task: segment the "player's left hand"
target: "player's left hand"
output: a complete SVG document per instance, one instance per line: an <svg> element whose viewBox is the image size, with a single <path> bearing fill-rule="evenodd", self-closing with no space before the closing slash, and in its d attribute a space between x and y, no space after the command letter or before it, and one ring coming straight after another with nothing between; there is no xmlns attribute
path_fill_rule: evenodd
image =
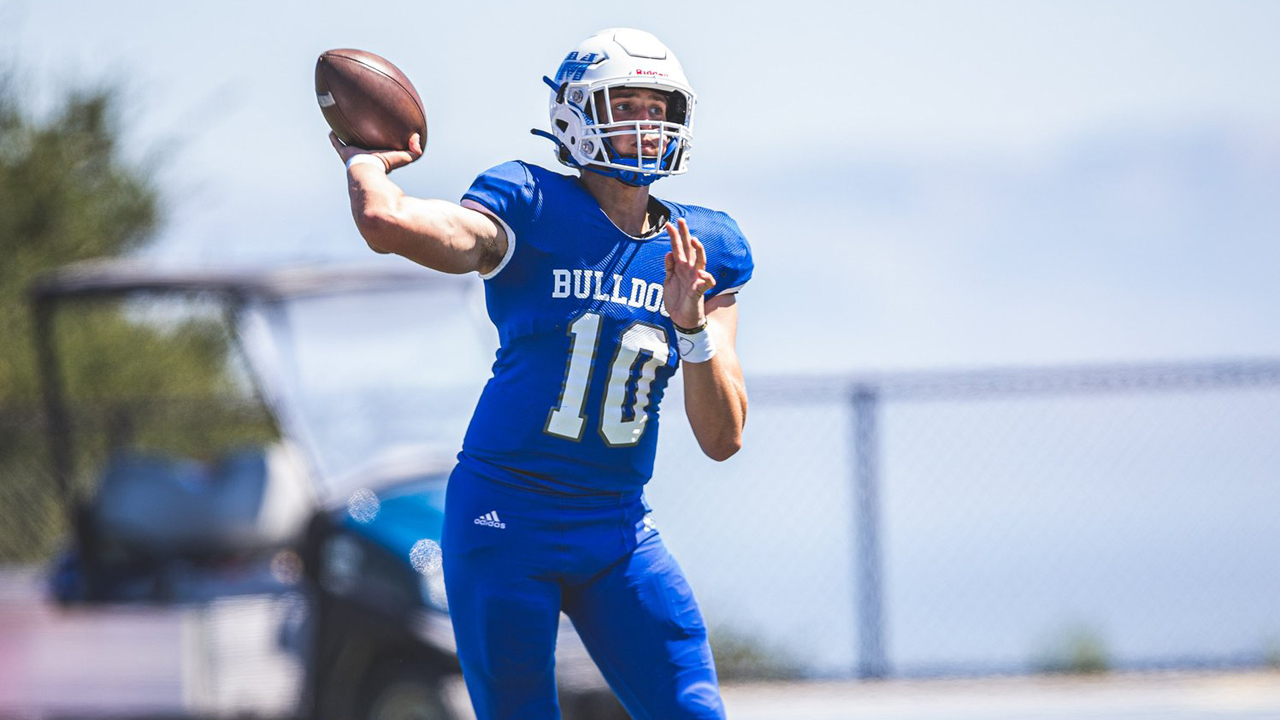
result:
<svg viewBox="0 0 1280 720"><path fill-rule="evenodd" d="M674 324L686 328L695 328L701 326L705 320L704 293L715 285L715 278L706 271L706 255L704 247L698 239L690 234L686 221L680 218L677 224L667 223L666 228L670 238L672 250L665 255L664 304Z"/></svg>

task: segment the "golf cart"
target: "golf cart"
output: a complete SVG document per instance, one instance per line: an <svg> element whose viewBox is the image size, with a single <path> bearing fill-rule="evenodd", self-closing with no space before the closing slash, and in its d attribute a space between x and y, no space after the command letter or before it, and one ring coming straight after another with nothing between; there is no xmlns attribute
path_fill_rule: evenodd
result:
<svg viewBox="0 0 1280 720"><path fill-rule="evenodd" d="M215 632L198 654L203 688L231 687L217 676L239 673L269 701L265 707L209 700L200 710L217 715L284 715L314 718L463 718L472 715L459 674L441 573L439 542L447 477L472 408L488 372L496 339L482 319L477 282L400 265L222 271L157 270L125 261L75 265L40 278L31 289L54 472L73 534L51 573L51 593L64 606L138 605L200 607L204 617L223 616L232 636L253 625L277 655L272 666L257 664ZM566 622L556 657L564 718L626 718ZM236 614L253 600L268 609L251 623Z"/></svg>

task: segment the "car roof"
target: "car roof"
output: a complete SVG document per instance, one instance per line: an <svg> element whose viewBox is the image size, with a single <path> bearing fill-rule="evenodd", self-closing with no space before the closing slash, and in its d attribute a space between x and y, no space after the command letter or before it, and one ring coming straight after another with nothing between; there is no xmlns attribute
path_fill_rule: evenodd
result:
<svg viewBox="0 0 1280 720"><path fill-rule="evenodd" d="M394 267L386 264L323 264L264 267L231 267L167 268L136 260L96 260L73 264L39 275L30 286L31 297L38 301L60 298L120 295L141 292L214 292L256 299L272 299L376 290L406 289L428 286L462 288L474 283L474 278L435 272L406 263Z"/></svg>

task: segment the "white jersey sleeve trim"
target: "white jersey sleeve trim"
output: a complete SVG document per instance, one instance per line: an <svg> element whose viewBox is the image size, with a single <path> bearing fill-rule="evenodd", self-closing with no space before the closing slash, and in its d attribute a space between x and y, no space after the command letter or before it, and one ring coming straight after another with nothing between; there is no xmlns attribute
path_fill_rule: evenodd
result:
<svg viewBox="0 0 1280 720"><path fill-rule="evenodd" d="M737 294L744 285L739 285L732 287L716 292L711 296L713 297L722 295Z"/></svg>
<svg viewBox="0 0 1280 720"><path fill-rule="evenodd" d="M490 209L482 204L466 197L459 203L463 207L480 212L496 220L505 232L507 240L507 249L502 259L494 269L487 273L480 274L481 280L488 280L498 275L505 267L513 256L516 244L516 235L510 227L503 219Z"/></svg>

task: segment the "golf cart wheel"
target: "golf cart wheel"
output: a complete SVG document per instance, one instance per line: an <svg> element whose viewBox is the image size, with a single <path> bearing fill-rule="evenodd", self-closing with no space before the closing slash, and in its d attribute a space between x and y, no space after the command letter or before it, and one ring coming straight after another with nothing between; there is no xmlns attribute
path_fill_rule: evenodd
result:
<svg viewBox="0 0 1280 720"><path fill-rule="evenodd" d="M468 701L460 676L450 674L442 675L436 670L426 665L414 665L381 672L376 671L369 677L358 717L368 720L461 720L472 715L466 705Z"/></svg>

